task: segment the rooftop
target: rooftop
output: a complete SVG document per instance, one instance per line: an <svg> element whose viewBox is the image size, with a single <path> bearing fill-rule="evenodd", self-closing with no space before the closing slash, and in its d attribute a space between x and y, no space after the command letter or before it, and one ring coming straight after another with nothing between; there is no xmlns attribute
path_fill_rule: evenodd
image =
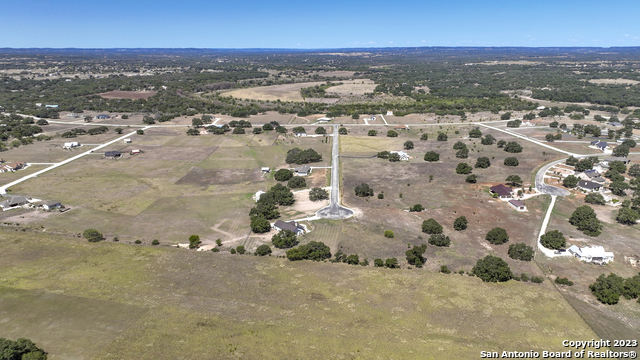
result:
<svg viewBox="0 0 640 360"><path fill-rule="evenodd" d="M500 184L490 188L491 191L498 194L498 195L503 196L511 195L513 190L511 190L513 189L502 184Z"/></svg>

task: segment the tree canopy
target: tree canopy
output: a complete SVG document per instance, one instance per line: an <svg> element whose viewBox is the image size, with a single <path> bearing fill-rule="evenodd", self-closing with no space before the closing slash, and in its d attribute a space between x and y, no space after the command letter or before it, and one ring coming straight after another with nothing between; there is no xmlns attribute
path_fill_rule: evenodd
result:
<svg viewBox="0 0 640 360"><path fill-rule="evenodd" d="M4 338L0 338L0 360L47 360L47 352L37 346L35 343L28 339L20 338L14 341Z"/></svg>
<svg viewBox="0 0 640 360"><path fill-rule="evenodd" d="M272 236L272 243L276 248L283 249L290 248L297 245L299 242L296 235L293 231L287 229L283 229L276 234Z"/></svg>
<svg viewBox="0 0 640 360"><path fill-rule="evenodd" d="M487 256L477 261L476 266L473 267L472 272L473 274L481 279L485 282L505 282L513 278L513 274L505 261L499 257L488 255Z"/></svg>
<svg viewBox="0 0 640 360"><path fill-rule="evenodd" d="M540 241L542 245L546 248L556 250L560 249L566 246L566 239L563 234L563 233L557 230L553 230L547 232L541 236Z"/></svg>
<svg viewBox="0 0 640 360"><path fill-rule="evenodd" d="M509 246L508 254L510 258L523 261L531 261L534 256L534 251L532 247L527 245L523 243L516 243Z"/></svg>
<svg viewBox="0 0 640 360"><path fill-rule="evenodd" d="M454 222L453 226L455 230L460 231L467 229L468 223L468 222L465 216L461 216L457 218L456 218Z"/></svg>
<svg viewBox="0 0 640 360"><path fill-rule="evenodd" d="M598 220L594 211L591 207L585 205L577 208L572 214L569 221L572 225L576 226L577 229L581 231L587 235L596 237L600 235L602 227L602 223Z"/></svg>
<svg viewBox="0 0 640 360"><path fill-rule="evenodd" d="M420 246L414 245L412 249L406 251L406 258L408 263L417 267L422 267L426 261L426 259L423 255L426 251L427 246L428 245L424 244Z"/></svg>
<svg viewBox="0 0 640 360"><path fill-rule="evenodd" d="M99 230L93 229L88 229L83 232L83 237L86 239L90 242L98 242L104 240L103 234L98 231Z"/></svg>
<svg viewBox="0 0 640 360"><path fill-rule="evenodd" d="M496 245L498 245L506 243L509 239L509 237L505 229L499 227L495 227L486 234L485 239L490 243Z"/></svg>
<svg viewBox="0 0 640 360"><path fill-rule="evenodd" d="M422 232L429 234L442 234L443 232L443 228L435 219L431 218L423 221L422 226Z"/></svg>
<svg viewBox="0 0 640 360"><path fill-rule="evenodd" d="M439 154L434 151L429 151L425 154L424 159L424 161L432 162L436 162L439 161Z"/></svg>
<svg viewBox="0 0 640 360"><path fill-rule="evenodd" d="M292 149L287 152L286 160L285 161L289 164L294 163L299 165L301 164L305 164L322 161L322 155L318 154L314 149L310 148L306 150L301 149L296 147Z"/></svg>
<svg viewBox="0 0 640 360"><path fill-rule="evenodd" d="M330 248L323 243L315 241L312 241L307 244L288 250L286 253L287 258L291 261L306 260L320 261L331 258Z"/></svg>
<svg viewBox="0 0 640 360"><path fill-rule="evenodd" d="M325 190L321 188L317 187L315 187L310 190L309 194L309 198L310 200L316 202L314 201L324 200L329 198L329 193Z"/></svg>
<svg viewBox="0 0 640 360"><path fill-rule="evenodd" d="M364 183L360 185L356 186L355 191L356 196L360 197L364 197L373 196L374 194L373 189L370 188L368 184Z"/></svg>
<svg viewBox="0 0 640 360"><path fill-rule="evenodd" d="M477 168L489 168L491 165L490 159L487 157L481 157L477 158L475 166Z"/></svg>
<svg viewBox="0 0 640 360"><path fill-rule="evenodd" d="M465 163L459 163L456 168L456 173L459 174L469 174L471 173L473 169L472 168L469 164Z"/></svg>
<svg viewBox="0 0 640 360"><path fill-rule="evenodd" d="M278 169L274 174L274 179L278 181L287 181L293 177L293 173L291 170L287 169Z"/></svg>

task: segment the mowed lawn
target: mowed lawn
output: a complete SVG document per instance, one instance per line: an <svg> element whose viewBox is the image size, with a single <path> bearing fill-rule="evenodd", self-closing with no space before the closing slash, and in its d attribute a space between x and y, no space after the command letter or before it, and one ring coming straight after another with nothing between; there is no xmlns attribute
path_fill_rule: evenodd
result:
<svg viewBox="0 0 640 360"><path fill-rule="evenodd" d="M50 352L52 358L140 359L211 358L223 359L342 358L376 359L383 358L447 359L478 358L481 351L565 350L560 343L565 339L589 339L597 337L578 315L548 283L537 285L512 281L500 284L482 283L478 278L410 270L394 270L316 262L290 262L285 259L193 251L164 247L137 246L110 242L89 243L80 238L59 236L43 233L0 230L0 263L2 304L9 304L10 314L3 309L0 334L30 338Z"/></svg>

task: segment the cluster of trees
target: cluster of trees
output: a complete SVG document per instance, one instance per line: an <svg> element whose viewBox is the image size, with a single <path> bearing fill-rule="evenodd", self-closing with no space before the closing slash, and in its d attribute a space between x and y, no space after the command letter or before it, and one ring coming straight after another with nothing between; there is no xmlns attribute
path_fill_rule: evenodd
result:
<svg viewBox="0 0 640 360"><path fill-rule="evenodd" d="M303 150L297 147L292 149L287 152L286 160L285 161L289 164L294 163L299 165L301 164L305 164L322 161L322 155L316 152L314 149L310 148L306 150Z"/></svg>
<svg viewBox="0 0 640 360"><path fill-rule="evenodd" d="M289 188L280 184L276 184L263 194L260 197L255 207L250 210L249 215L251 219L251 230L257 233L264 233L270 231L271 227L268 220L279 218L280 214L278 210L278 206L291 206L295 201L293 194Z"/></svg>
<svg viewBox="0 0 640 360"><path fill-rule="evenodd" d="M15 341L4 338L0 338L0 359L5 360L46 360L48 357L46 352L29 339L23 338L19 338Z"/></svg>
<svg viewBox="0 0 640 360"><path fill-rule="evenodd" d="M359 197L364 197L373 196L374 194L373 189L370 188L368 184L364 183L361 184L355 187L355 195Z"/></svg>
<svg viewBox="0 0 640 360"><path fill-rule="evenodd" d="M320 261L331 258L330 248L323 243L315 241L312 241L307 244L288 250L286 253L287 258L291 261L306 260Z"/></svg>
<svg viewBox="0 0 640 360"><path fill-rule="evenodd" d="M339 98L339 96L335 94L327 94L326 89L330 87L342 84L340 83L334 84L330 82L325 83L327 84L320 85L316 85L312 87L301 88L300 92L302 97L305 99L310 98Z"/></svg>
<svg viewBox="0 0 640 360"><path fill-rule="evenodd" d="M480 278L485 282L505 282L515 277L514 276L506 262L502 258L490 255L478 260L476 264L472 269L472 274Z"/></svg>
<svg viewBox="0 0 640 360"><path fill-rule="evenodd" d="M543 246L548 249L557 250L566 247L566 239L563 234L563 233L557 230L553 230L547 232L541 236L540 241Z"/></svg>
<svg viewBox="0 0 640 360"><path fill-rule="evenodd" d="M397 258L389 258L385 260L379 259L381 258L378 258L374 259L374 266L377 267L384 267L393 269L395 268L399 268L399 264Z"/></svg>
<svg viewBox="0 0 640 360"><path fill-rule="evenodd" d="M417 267L420 268L425 264L427 259L423 256L426 251L427 246L428 245L424 244L419 246L414 245L412 249L407 250L405 254L408 263Z"/></svg>
<svg viewBox="0 0 640 360"><path fill-rule="evenodd" d="M90 242L97 242L101 241L105 239L102 233L95 229L91 228L92 229L88 229L83 232L83 237L89 241Z"/></svg>
<svg viewBox="0 0 640 360"><path fill-rule="evenodd" d="M334 256L334 260L331 261L334 262L339 262L346 263L350 265L355 265L368 266L370 262L366 258L360 262L359 257L357 254L348 255L344 253L340 250L338 250Z"/></svg>
<svg viewBox="0 0 640 360"><path fill-rule="evenodd" d="M298 176L292 176L287 183L287 186L292 189L298 188L302 188L306 187L306 181L304 177Z"/></svg>
<svg viewBox="0 0 640 360"><path fill-rule="evenodd" d="M600 275L593 284L589 285L589 287L593 295L602 303L612 305L618 303L621 295L629 300L638 298L640 295L640 274L634 276L626 279L616 274L611 273L607 276L604 274Z"/></svg>
<svg viewBox="0 0 640 360"><path fill-rule="evenodd" d="M454 144L453 149L457 150L455 154L456 158L467 158L469 153L469 151L467 147L463 142L459 141Z"/></svg>
<svg viewBox="0 0 640 360"><path fill-rule="evenodd" d="M535 253L532 247L527 245L523 243L516 243L509 246L508 252L508 256L513 259L517 260L526 261L531 261L533 258Z"/></svg>
<svg viewBox="0 0 640 360"><path fill-rule="evenodd" d="M318 187L315 187L310 190L309 195L309 199L312 201L318 201L322 200L329 199L329 195L328 191Z"/></svg>
<svg viewBox="0 0 640 360"><path fill-rule="evenodd" d="M290 230L286 229L280 231L272 237L272 243L274 247L281 249L291 248L299 243L298 239L296 234Z"/></svg>
<svg viewBox="0 0 640 360"><path fill-rule="evenodd" d="M509 237L505 229L499 227L495 227L486 234L485 239L490 243L496 245L500 245L505 243L509 241Z"/></svg>
<svg viewBox="0 0 640 360"><path fill-rule="evenodd" d="M597 217L594 210L587 205L579 207L574 211L569 219L569 221L572 225L576 226L577 230L581 231L587 235L596 237L600 235L603 226L600 221Z"/></svg>

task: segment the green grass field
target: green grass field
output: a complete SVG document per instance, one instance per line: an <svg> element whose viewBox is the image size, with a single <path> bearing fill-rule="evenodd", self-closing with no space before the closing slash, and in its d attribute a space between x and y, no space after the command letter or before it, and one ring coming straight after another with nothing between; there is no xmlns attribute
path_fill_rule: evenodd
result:
<svg viewBox="0 0 640 360"><path fill-rule="evenodd" d="M140 359L213 358L225 359L340 358L368 359L391 358L447 359L478 358L481 350L562 350L560 343L565 338L590 339L596 336L549 284L518 283L488 284L469 276L439 274L414 270L389 270L339 264L304 262L293 263L283 259L207 253L161 247L151 247L109 243L90 243L78 238L1 230L0 235L0 264L3 317L10 320L0 322L0 333L31 338L52 354L51 358Z"/></svg>

